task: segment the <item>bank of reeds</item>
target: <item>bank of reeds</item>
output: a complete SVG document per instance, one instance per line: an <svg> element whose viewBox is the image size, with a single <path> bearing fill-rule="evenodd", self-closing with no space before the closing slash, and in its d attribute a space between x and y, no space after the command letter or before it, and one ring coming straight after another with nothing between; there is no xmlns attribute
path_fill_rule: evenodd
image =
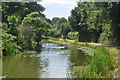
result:
<svg viewBox="0 0 120 80"><path fill-rule="evenodd" d="M115 76L112 72L112 70L114 70L116 65L115 62L114 62L112 57L106 48L107 47L101 46L97 47L93 52L93 56L91 58L89 63L85 66L80 66L76 67L73 69L74 75L74 77L79 78L114 78Z"/></svg>

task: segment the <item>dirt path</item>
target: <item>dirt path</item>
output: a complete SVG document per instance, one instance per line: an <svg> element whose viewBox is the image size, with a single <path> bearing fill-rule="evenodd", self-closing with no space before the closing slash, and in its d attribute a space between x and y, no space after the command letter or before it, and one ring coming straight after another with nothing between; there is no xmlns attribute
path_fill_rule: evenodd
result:
<svg viewBox="0 0 120 80"><path fill-rule="evenodd" d="M108 47L119 49L120 49L120 46L115 46L105 45L98 43L90 43L88 44L95 45L102 45Z"/></svg>
<svg viewBox="0 0 120 80"><path fill-rule="evenodd" d="M98 43L94 43L92 42L87 44L96 45L102 45L108 47L119 49L120 49L120 46L116 46L106 45ZM67 40L74 43L75 41L76 40L71 40L67 39ZM61 40L66 40L66 39L58 38ZM85 42L80 42L83 43Z"/></svg>

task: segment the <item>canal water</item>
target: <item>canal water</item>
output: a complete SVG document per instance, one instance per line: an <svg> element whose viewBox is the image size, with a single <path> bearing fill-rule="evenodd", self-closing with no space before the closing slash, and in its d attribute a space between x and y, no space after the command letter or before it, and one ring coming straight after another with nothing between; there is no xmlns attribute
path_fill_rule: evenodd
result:
<svg viewBox="0 0 120 80"><path fill-rule="evenodd" d="M86 64L87 59L87 55L85 55L81 50L80 51L76 45L63 45L55 43L48 42L44 42L41 44L42 46L41 50L36 53L28 53L18 54L14 56L7 56L3 58L3 73L2 73L4 77L9 78L67 78L69 74L70 75L72 67L79 66L83 66L85 62Z"/></svg>

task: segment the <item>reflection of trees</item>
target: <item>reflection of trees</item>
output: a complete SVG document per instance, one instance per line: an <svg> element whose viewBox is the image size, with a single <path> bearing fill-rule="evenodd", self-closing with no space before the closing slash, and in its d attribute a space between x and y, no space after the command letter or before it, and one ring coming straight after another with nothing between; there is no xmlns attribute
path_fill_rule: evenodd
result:
<svg viewBox="0 0 120 80"><path fill-rule="evenodd" d="M40 66L39 59L34 56L32 57L25 57L21 56L24 54L21 55L11 56L6 57L6 59L4 59L3 64L3 76L6 75L7 75L8 78L39 78L39 70L43 67Z"/></svg>
<svg viewBox="0 0 120 80"><path fill-rule="evenodd" d="M74 45L74 46L71 47L70 59L70 63L76 65L74 66L79 66L80 65L82 66L87 62L88 58L87 60L87 55L85 55L82 51L78 49L78 47Z"/></svg>

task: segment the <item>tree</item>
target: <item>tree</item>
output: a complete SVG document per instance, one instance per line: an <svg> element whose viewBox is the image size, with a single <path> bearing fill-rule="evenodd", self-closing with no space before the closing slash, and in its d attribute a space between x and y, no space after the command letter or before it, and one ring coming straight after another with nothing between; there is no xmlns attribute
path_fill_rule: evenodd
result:
<svg viewBox="0 0 120 80"><path fill-rule="evenodd" d="M47 21L42 18L40 18L40 16L38 12L31 12L33 13L29 14L25 17L24 18L22 22L24 28L24 26L29 26L27 27L31 26L33 29L33 31L31 31L34 37L35 41L37 41L39 43L40 40L41 42L42 36L42 35L46 35L44 34L48 33L48 29L50 28L50 24L46 22Z"/></svg>
<svg viewBox="0 0 120 80"><path fill-rule="evenodd" d="M26 15L31 13L32 12L39 12L41 16L41 17L45 17L44 14L40 13L42 12L46 9L41 5L36 3L38 2L21 2L23 3L19 2L2 2L2 16L3 14L2 19L3 22L7 22L7 16L9 16L13 14L17 14L18 15L23 19Z"/></svg>
<svg viewBox="0 0 120 80"><path fill-rule="evenodd" d="M83 2L85 3L81 2L78 2L77 6L78 4L78 6L73 9L72 8L71 15L68 19L73 30L73 31L77 31L79 35L79 41L90 41L90 36L89 38L90 34L88 30L87 19L87 10L85 9L87 6L86 7L87 3Z"/></svg>
<svg viewBox="0 0 120 80"><path fill-rule="evenodd" d="M68 33L71 31L71 27L69 22L65 22L67 23L62 23L61 26L61 34L62 34L64 39L66 39L68 37Z"/></svg>
<svg viewBox="0 0 120 80"><path fill-rule="evenodd" d="M18 33L19 33L18 29L21 22L21 18L18 16L14 14L10 16L9 15L7 19L8 23L8 33L9 33L17 37L18 37Z"/></svg>

